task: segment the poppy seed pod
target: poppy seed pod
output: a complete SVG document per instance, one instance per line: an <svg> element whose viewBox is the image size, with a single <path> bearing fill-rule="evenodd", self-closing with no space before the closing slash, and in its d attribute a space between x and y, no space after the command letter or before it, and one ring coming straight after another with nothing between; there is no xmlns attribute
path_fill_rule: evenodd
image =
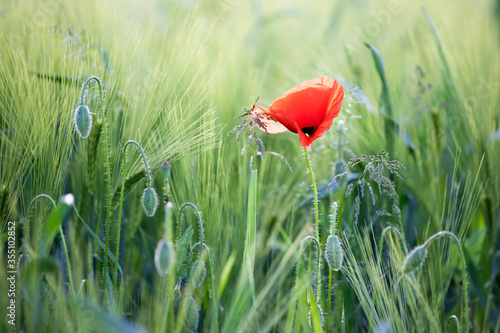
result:
<svg viewBox="0 0 500 333"><path fill-rule="evenodd" d="M191 332L195 332L198 326L199 320L199 312L197 304L193 297L189 297L184 303L186 314L184 319L186 328Z"/></svg>
<svg viewBox="0 0 500 333"><path fill-rule="evenodd" d="M92 127L92 119L89 108L84 105L79 105L75 111L74 116L74 124L77 131L81 138L86 138L90 135Z"/></svg>
<svg viewBox="0 0 500 333"><path fill-rule="evenodd" d="M170 271L175 259L174 250L170 241L163 239L161 239L158 244L155 251L154 260L156 269L159 275L162 277L166 276Z"/></svg>
<svg viewBox="0 0 500 333"><path fill-rule="evenodd" d="M207 271L204 262L200 260L196 260L198 261L195 261L191 269L190 273L191 281L192 285L196 288L198 288L201 286L205 279Z"/></svg>
<svg viewBox="0 0 500 333"><path fill-rule="evenodd" d="M327 239L325 247L325 258L327 262L330 269L334 271L337 271L341 269L342 265L343 258L343 254L338 236L334 235L330 235Z"/></svg>
<svg viewBox="0 0 500 333"><path fill-rule="evenodd" d="M425 261L427 254L427 250L425 246L417 246L407 255L404 261L402 268L404 274L407 274L412 272L420 267Z"/></svg>
<svg viewBox="0 0 500 333"><path fill-rule="evenodd" d="M142 203L145 213L148 217L153 217L158 207L159 202L158 197L154 189L149 187L145 189L145 190L142 197Z"/></svg>

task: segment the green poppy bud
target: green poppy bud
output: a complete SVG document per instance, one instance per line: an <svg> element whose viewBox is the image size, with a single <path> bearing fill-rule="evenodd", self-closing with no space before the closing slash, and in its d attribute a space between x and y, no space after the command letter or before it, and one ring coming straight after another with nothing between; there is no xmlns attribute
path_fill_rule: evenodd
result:
<svg viewBox="0 0 500 333"><path fill-rule="evenodd" d="M173 246L169 240L161 239L158 244L155 251L154 260L156 269L159 275L162 277L166 276L170 271L175 259Z"/></svg>
<svg viewBox="0 0 500 333"><path fill-rule="evenodd" d="M404 261L402 268L404 274L407 274L412 272L420 267L425 261L427 254L427 250L425 246L417 246L407 255Z"/></svg>
<svg viewBox="0 0 500 333"><path fill-rule="evenodd" d="M162 175L165 181L166 180L170 178L171 166L172 168L171 164L166 161L164 162L163 162L160 168L161 170Z"/></svg>
<svg viewBox="0 0 500 333"><path fill-rule="evenodd" d="M191 268L190 275L192 285L196 288L198 288L201 286L205 279L207 271L204 262L200 260L196 260Z"/></svg>
<svg viewBox="0 0 500 333"><path fill-rule="evenodd" d="M343 254L338 236L334 235L330 235L327 239L325 247L325 258L330 269L334 271L337 271L341 269L342 265L343 258Z"/></svg>
<svg viewBox="0 0 500 333"><path fill-rule="evenodd" d="M319 313L320 319L321 327L324 327L324 316L321 308L319 304L316 303L317 311ZM312 312L310 308L309 311L309 321L310 327L312 332L314 332L313 324L312 319Z"/></svg>
<svg viewBox="0 0 500 333"><path fill-rule="evenodd" d="M159 202L158 197L154 189L149 187L145 189L145 190L142 197L142 203L145 213L148 217L153 217L158 207Z"/></svg>
<svg viewBox="0 0 500 333"><path fill-rule="evenodd" d="M193 297L189 297L189 298L185 300L184 304L186 313L184 320L186 328L191 332L195 332L198 326L199 320L199 312L197 304Z"/></svg>
<svg viewBox="0 0 500 333"><path fill-rule="evenodd" d="M74 124L77 131L81 138L86 138L90 135L92 127L92 117L90 111L88 107L84 105L79 105L75 111L74 116Z"/></svg>

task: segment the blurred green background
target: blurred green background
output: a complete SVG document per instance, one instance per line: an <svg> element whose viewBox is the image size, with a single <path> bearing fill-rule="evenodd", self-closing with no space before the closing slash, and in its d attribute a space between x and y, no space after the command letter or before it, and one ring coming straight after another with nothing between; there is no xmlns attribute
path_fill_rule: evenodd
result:
<svg viewBox="0 0 500 333"><path fill-rule="evenodd" d="M126 140L137 140L143 147L159 190L163 183L158 169L165 159L173 165L171 187L175 206L187 201L195 203L203 215L207 243L212 252L218 309L212 309L207 290L197 295L201 310L199 331L210 330L210 312L218 311L220 331L283 331L292 292L298 242L313 231L312 192L297 134L259 135L268 151L285 156L293 171L278 157L267 153L262 161L252 144L241 153L246 140L226 135L239 121L234 119L259 98L259 105L269 106L273 100L300 82L324 75L339 79L347 91L340 115L326 135L313 143L311 156L321 194L321 231L328 230L330 202L343 198L338 191L327 190L339 159L338 130L343 131L340 161L389 149L390 156L407 166L397 186L406 240L410 248L422 243L433 233L443 229L455 231L464 245L468 265L471 325L476 333L500 330L500 172L500 3L496 1L285 1L231 0L209 1L80 1L62 0L28 1L3 0L0 4L0 209L4 231L7 221L19 221L26 216L29 202L42 192L56 199L65 193L74 193L77 208L102 239L105 213L104 153L102 148L93 160L86 154L91 144L76 136L71 122L84 78L97 74L104 82L112 167L112 193L120 189L121 151ZM60 266L46 278L48 290L39 309L24 294L23 277L19 278L18 329L31 332L30 311L40 311L44 320L39 331L105 331L136 330L159 331L161 283L154 270L153 253L163 231L163 206L154 218L146 218L140 205L142 178L126 192L121 260L126 282L126 302L122 316L99 310L98 298L89 291L73 300L64 294L65 263L60 240L56 239L51 252ZM384 310L383 299L371 307L361 301L346 271L335 273L330 331L340 331L343 308L347 331L429 331L433 326L445 331L450 314L459 316L462 274L447 242L429 253L436 258L418 278L421 285L420 308L430 310L432 320L409 309ZM361 235L366 235L375 249L383 227L398 224L394 217L377 215L375 211L391 209L387 200L380 196L374 205L369 197L362 198L359 222L354 223L355 203L353 196L343 199L341 233L363 270L367 260ZM256 297L246 304L240 284L247 218L247 197L251 158L258 175L256 258L254 274ZM73 213L63 222L76 282L92 279L94 250L91 239ZM32 232L40 231L51 210L39 203L32 213ZM140 155L130 150L127 177L142 171ZM98 113L97 89L89 92L90 111ZM23 237L22 223L18 223L18 244L21 249ZM1 295L7 295L7 281L0 279ZM369 43L380 53L377 59L364 43ZM2 318L1 332L12 329ZM382 60L385 81L381 80L381 68L375 60ZM368 295L380 285L373 280ZM8 298L1 296L0 306L7 306ZM2 250L5 258L7 246L4 234ZM112 212L113 228L119 213ZM350 258L344 265L356 265Z"/></svg>

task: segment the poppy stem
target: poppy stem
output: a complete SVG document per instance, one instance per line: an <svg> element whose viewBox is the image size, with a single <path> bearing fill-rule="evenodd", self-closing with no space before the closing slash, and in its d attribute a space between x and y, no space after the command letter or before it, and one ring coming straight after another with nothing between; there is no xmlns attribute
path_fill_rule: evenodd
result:
<svg viewBox="0 0 500 333"><path fill-rule="evenodd" d="M304 151L307 164L313 187L314 196L315 218L315 237L318 243L318 247L317 251L319 256L320 250L319 244L321 244L321 240L319 234L319 214L318 199L317 188L309 156L307 148L304 148ZM317 294L317 300L319 304L321 300L320 298L321 292L321 270L319 266L320 261L318 257L317 268L316 284Z"/></svg>
<svg viewBox="0 0 500 333"><path fill-rule="evenodd" d="M315 235L316 239L320 240L319 235L319 216L318 199L317 188L315 180L313 171L311 165L309 156L307 148L304 148L304 151L307 164L313 188L314 196L315 219Z"/></svg>

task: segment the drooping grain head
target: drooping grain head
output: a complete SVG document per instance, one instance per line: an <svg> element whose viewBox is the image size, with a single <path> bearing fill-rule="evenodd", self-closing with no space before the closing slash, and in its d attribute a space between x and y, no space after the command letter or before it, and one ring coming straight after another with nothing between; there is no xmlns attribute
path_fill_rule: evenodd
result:
<svg viewBox="0 0 500 333"><path fill-rule="evenodd" d="M90 135L92 127L92 117L89 108L85 105L79 105L74 113L74 122L75 128L81 138L86 138Z"/></svg>
<svg viewBox="0 0 500 333"><path fill-rule="evenodd" d="M343 254L339 238L335 234L334 236L330 235L327 239L325 246L325 258L327 262L330 269L334 271L337 271L341 269L343 260Z"/></svg>
<svg viewBox="0 0 500 333"><path fill-rule="evenodd" d="M403 263L402 270L404 274L407 274L412 272L419 268L425 261L427 254L427 248L424 246L417 246L407 255Z"/></svg>
<svg viewBox="0 0 500 333"><path fill-rule="evenodd" d="M149 187L145 189L145 190L142 197L142 203L145 213L148 217L150 217L154 216L159 204L159 200L157 195L154 189Z"/></svg>

